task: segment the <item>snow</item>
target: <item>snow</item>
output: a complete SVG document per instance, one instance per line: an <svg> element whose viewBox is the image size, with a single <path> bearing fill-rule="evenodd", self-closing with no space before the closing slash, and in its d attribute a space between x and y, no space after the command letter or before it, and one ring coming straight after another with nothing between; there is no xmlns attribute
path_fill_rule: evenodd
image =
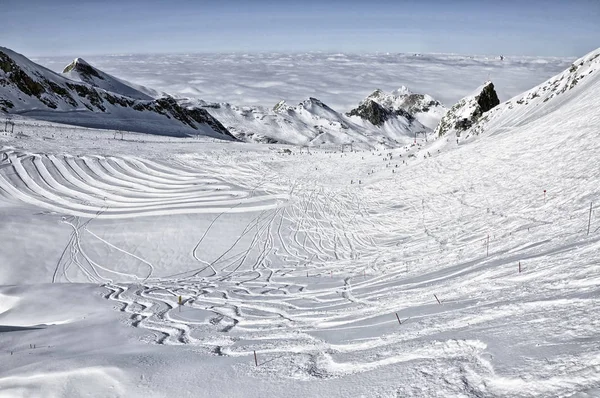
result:
<svg viewBox="0 0 600 398"><path fill-rule="evenodd" d="M116 139L114 132L53 124L15 116L15 132L0 135L0 396L190 397L195 396L260 397L268 396L469 397L599 396L600 386L600 322L598 257L600 253L600 173L598 127L600 119L599 49L549 81L495 108L459 142L444 137L392 149L364 149L341 153L339 147L305 149L283 145L225 142L205 137L179 139L130 133ZM328 109L311 100L303 108ZM589 208L594 202L590 230L587 234Z"/></svg>

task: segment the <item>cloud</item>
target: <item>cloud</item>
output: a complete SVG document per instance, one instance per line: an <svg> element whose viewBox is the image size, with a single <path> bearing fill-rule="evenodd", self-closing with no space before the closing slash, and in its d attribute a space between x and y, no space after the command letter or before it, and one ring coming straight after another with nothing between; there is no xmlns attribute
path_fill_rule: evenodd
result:
<svg viewBox="0 0 600 398"><path fill-rule="evenodd" d="M507 57L502 61L496 57L431 54L347 54L334 53L266 54L210 54L89 56L86 60L106 72L121 78L175 95L198 98L209 101L228 102L239 105L259 105L272 106L283 99L293 104L312 96L318 98L338 111L349 111L377 87L388 92L404 85L416 92L429 94L449 106L490 78L494 82L502 102L540 83L568 67L573 59L542 57ZM35 58L35 61L58 72L72 60L66 58Z"/></svg>

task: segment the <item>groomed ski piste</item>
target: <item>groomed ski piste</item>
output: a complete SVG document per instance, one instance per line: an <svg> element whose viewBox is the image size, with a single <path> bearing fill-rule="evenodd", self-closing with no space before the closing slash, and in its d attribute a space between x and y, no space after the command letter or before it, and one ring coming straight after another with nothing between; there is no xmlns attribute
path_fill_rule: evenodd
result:
<svg viewBox="0 0 600 398"><path fill-rule="evenodd" d="M600 158L600 79L598 50L582 59L578 72L567 72L523 95L493 109L478 135L421 139L405 147L342 152L340 147L314 148L222 142L209 139L182 139L126 133L122 140L111 131L74 128L16 117L14 133L0 135L0 356L0 397L38 396L167 397L363 396L368 397L600 397ZM586 77L572 85L573 73Z"/></svg>

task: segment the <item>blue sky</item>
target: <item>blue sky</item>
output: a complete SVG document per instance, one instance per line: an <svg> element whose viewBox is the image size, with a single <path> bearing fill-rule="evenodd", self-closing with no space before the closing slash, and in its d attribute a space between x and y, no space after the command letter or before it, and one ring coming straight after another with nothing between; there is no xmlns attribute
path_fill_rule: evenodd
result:
<svg viewBox="0 0 600 398"><path fill-rule="evenodd" d="M0 44L29 56L201 52L295 52L316 51L339 52L444 52L471 54L542 55L547 56L580 56L600 46L600 0L455 0L398 0L394 1L374 0L301 0L297 1L247 0L122 0L118 1L108 0L2 0Z"/></svg>

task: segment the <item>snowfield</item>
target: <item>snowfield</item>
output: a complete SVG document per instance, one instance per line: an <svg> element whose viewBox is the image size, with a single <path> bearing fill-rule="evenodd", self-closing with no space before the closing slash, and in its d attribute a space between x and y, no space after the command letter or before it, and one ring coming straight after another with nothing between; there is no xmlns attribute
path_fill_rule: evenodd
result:
<svg viewBox="0 0 600 398"><path fill-rule="evenodd" d="M600 61L600 49L575 62L576 67L537 87L530 104L514 105L518 97L493 109L468 135L423 138L408 146L341 152L339 146L301 148L292 146L225 142L204 137L183 139L64 126L16 116L14 133L0 133L0 397L263 397L267 396L462 397L600 397L600 172ZM541 95L541 89L551 86L557 90Z"/></svg>

